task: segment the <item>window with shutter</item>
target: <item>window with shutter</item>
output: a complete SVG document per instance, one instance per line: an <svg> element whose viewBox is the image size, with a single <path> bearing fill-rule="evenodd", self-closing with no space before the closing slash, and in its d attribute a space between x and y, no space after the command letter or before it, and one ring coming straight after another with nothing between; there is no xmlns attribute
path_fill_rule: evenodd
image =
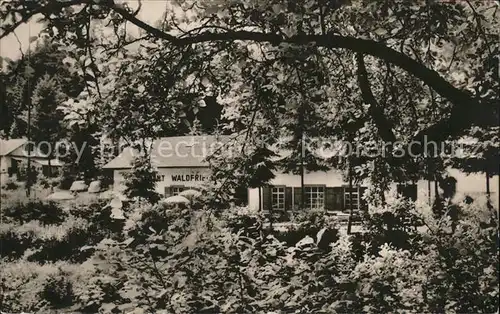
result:
<svg viewBox="0 0 500 314"><path fill-rule="evenodd" d="M273 186L271 189L271 203L273 210L285 210L285 187L279 186Z"/></svg>
<svg viewBox="0 0 500 314"><path fill-rule="evenodd" d="M306 186L305 189L305 200L304 204L306 208L311 210L316 209L324 209L325 203L325 187L323 186Z"/></svg>
<svg viewBox="0 0 500 314"><path fill-rule="evenodd" d="M356 210L359 209L359 192L357 188L353 188L353 189L346 188L344 191L344 208L350 210L351 208Z"/></svg>

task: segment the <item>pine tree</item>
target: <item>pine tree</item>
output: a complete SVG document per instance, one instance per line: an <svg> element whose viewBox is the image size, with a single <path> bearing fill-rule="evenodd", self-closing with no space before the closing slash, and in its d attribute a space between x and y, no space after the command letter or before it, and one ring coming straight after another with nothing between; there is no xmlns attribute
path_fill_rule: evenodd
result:
<svg viewBox="0 0 500 314"><path fill-rule="evenodd" d="M46 74L38 81L34 89L32 99L32 110L31 114L32 118L31 131L31 139L37 143L44 142L49 144L39 146L47 156L49 161L49 172L50 170L50 161L54 155L57 141L63 138L65 134L65 129L63 123L64 115L58 109L64 100L65 96L62 91L56 79Z"/></svg>
<svg viewBox="0 0 500 314"><path fill-rule="evenodd" d="M131 171L124 175L126 188L124 192L127 197L132 198L136 197L143 198L154 204L158 202L160 198L159 194L155 190L158 174L156 170L152 166L149 158L147 158L144 154L134 159Z"/></svg>

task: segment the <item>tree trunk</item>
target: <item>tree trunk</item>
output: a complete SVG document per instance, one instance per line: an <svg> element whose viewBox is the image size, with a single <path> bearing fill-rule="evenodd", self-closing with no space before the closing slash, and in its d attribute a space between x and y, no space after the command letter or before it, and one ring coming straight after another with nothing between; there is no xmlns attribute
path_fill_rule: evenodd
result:
<svg viewBox="0 0 500 314"><path fill-rule="evenodd" d="M259 212L262 212L262 191L261 187L258 187L258 191L259 203Z"/></svg>
<svg viewBox="0 0 500 314"><path fill-rule="evenodd" d="M49 147L48 162L48 167L47 174L48 178L51 178L52 174L51 167L51 160L53 155L52 148L56 145L52 143L50 144L53 146Z"/></svg>
<svg viewBox="0 0 500 314"><path fill-rule="evenodd" d="M304 168L302 163L301 168L301 201L300 206L301 206L300 210L304 210L305 208L305 197L304 180Z"/></svg>
<svg viewBox="0 0 500 314"><path fill-rule="evenodd" d="M490 195L490 187L489 172L487 168L485 172L486 180L486 193L489 199Z"/></svg>
<svg viewBox="0 0 500 314"><path fill-rule="evenodd" d="M485 172L486 178L486 188L487 204L487 208L490 209L492 208L491 200L490 185L489 176L489 172L487 168Z"/></svg>
<svg viewBox="0 0 500 314"><path fill-rule="evenodd" d="M304 148L304 137L302 133L301 138L301 161L300 159L301 165L300 173L301 177L301 205L300 203L301 208L299 209L304 210L305 208L305 197L304 178L304 157L305 153Z"/></svg>
<svg viewBox="0 0 500 314"><path fill-rule="evenodd" d="M48 161L48 176L49 180L48 181L50 185L50 193L53 193L54 191L54 190L51 179L52 177L51 162L52 154L52 150L50 147L50 151Z"/></svg>
<svg viewBox="0 0 500 314"><path fill-rule="evenodd" d="M428 192L428 203L430 207L432 205L431 192L431 180L427 180L428 182L427 181L428 185L427 184Z"/></svg>
<svg viewBox="0 0 500 314"><path fill-rule="evenodd" d="M438 183L438 178L436 177L434 182L435 198L436 201L439 200L439 196Z"/></svg>
<svg viewBox="0 0 500 314"><path fill-rule="evenodd" d="M352 187L353 189L352 182L352 171L351 162L349 162L349 186L349 214L347 230L347 234L351 234L352 222L353 209L352 202Z"/></svg>
<svg viewBox="0 0 500 314"><path fill-rule="evenodd" d="M29 198L31 194L31 139L31 97L28 97L28 104L27 125L27 132L28 146L27 167L26 189L26 196ZM30 49L28 49L28 65L26 66L30 67ZM30 89L29 82L30 84L30 79L28 78L26 82L27 86L27 90L29 91Z"/></svg>
<svg viewBox="0 0 500 314"><path fill-rule="evenodd" d="M270 193L271 193L269 197L271 198L271 201L269 205L269 209L270 225L270 230L272 233L273 229L273 219L274 219L273 215L273 211L272 196L272 190L271 188Z"/></svg>

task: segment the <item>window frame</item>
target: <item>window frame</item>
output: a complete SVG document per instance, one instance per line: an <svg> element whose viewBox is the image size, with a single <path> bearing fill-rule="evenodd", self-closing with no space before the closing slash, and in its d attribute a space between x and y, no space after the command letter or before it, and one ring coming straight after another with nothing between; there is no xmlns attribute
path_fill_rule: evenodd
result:
<svg viewBox="0 0 500 314"><path fill-rule="evenodd" d="M356 189L350 192L350 191L346 190L351 188L348 186L343 186L343 191L344 195L343 196L344 204L344 209L346 210L350 210L351 208L350 203L348 207L347 202L349 198L349 203L351 202L350 195L353 194L353 200L355 195L356 197L356 207L353 208L353 210L360 210L361 201L360 196L360 186L353 186L352 189Z"/></svg>
<svg viewBox="0 0 500 314"><path fill-rule="evenodd" d="M271 204L270 203L271 207L272 210L285 211L286 209L286 186L284 185L272 185L271 187L270 185ZM274 189L282 189L282 192L276 192L276 194L282 194L282 207L275 207L274 196L275 194Z"/></svg>
<svg viewBox="0 0 500 314"><path fill-rule="evenodd" d="M304 198L305 196L304 203L305 209L310 210L325 210L326 194L326 185L324 184L307 184L309 185L304 185ZM321 200L321 206L319 207L312 207L312 202L309 202L310 200L308 196L310 194L312 194L310 191L308 194L308 189L310 189L311 188L321 188L322 192L321 193L322 197ZM319 190L313 193L315 193L316 193L316 197L320 193Z"/></svg>

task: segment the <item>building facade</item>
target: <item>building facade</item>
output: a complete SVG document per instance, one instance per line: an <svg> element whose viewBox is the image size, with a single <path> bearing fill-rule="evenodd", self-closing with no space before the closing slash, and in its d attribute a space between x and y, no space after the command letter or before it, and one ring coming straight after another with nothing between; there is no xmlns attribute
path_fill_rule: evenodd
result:
<svg viewBox="0 0 500 314"><path fill-rule="evenodd" d="M52 176L56 175L63 164L59 159L51 159L50 162L46 155L36 149L28 150L28 139L11 139L9 140L0 140L0 168L1 182L5 182L10 178L14 178L18 176L22 164L27 164L29 155L31 164L38 172L46 176L52 175Z"/></svg>
<svg viewBox="0 0 500 314"><path fill-rule="evenodd" d="M271 180L268 186L248 189L248 206L253 210L276 210L285 211L299 209L303 204L306 209L316 209L335 212L366 208L362 196L368 185L364 184L350 188L348 182L344 181L340 172L334 169L327 171L310 172L304 174L304 191L302 191L301 176L284 173L276 173L275 178ZM186 189L197 189L207 182L210 175L210 168L205 159L222 143L228 140L228 137L217 138L213 136L186 136L182 137L163 138L154 142L151 149L151 159L158 172L157 192L166 197L175 195ZM448 173L457 180L457 190L456 199L469 195L475 197L484 195L486 190L485 176L481 174L467 175L455 169L449 169ZM113 190L121 192L124 188L124 173L130 170L134 155L139 153L127 147L115 158L103 167L113 172ZM432 201L435 197L434 182L420 180L414 184L404 185L393 184L390 189L413 199L425 202ZM498 177L490 178L492 197L498 207Z"/></svg>
<svg viewBox="0 0 500 314"><path fill-rule="evenodd" d="M323 172L312 172L304 174L304 193L301 189L301 176L283 173L277 173L275 178L271 180L269 186L259 188L249 189L248 198L249 207L255 210L283 210L298 209L302 202L300 198L305 197L304 204L305 209L320 209L328 211L349 211L351 206L355 209L362 209L367 206L363 201L362 197L367 187L366 183L350 188L348 182L343 181L341 172L334 170ZM456 179L456 190L455 201L459 201L466 196L470 196L474 198L481 198L486 196L486 180L485 175L480 173L468 175L456 169L447 169L448 174ZM403 185L392 183L387 194L394 192L398 193L417 201L428 203L435 199L435 181L420 180L412 184ZM490 180L491 200L497 209L499 205L498 193L499 187L499 176L494 176ZM439 193L443 192L439 187Z"/></svg>
<svg viewBox="0 0 500 314"><path fill-rule="evenodd" d="M179 137L162 138L153 142L149 153L151 157L151 162L158 172L158 179L156 187L156 192L166 197L176 195L182 191L188 189L196 189L201 187L208 179L210 175L210 170L208 162L204 159L214 150L226 140L225 136L221 138L213 136L183 136ZM113 171L113 189L121 193L124 189L124 173L130 171L133 160L140 154L138 150L127 147L115 158L102 168Z"/></svg>

